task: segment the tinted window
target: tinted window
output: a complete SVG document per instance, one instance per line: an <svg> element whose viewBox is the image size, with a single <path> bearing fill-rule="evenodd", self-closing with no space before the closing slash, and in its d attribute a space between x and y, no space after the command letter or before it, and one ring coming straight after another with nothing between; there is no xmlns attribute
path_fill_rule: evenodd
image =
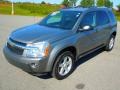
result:
<svg viewBox="0 0 120 90"><path fill-rule="evenodd" d="M97 22L97 26L105 25L109 23L109 18L106 12L104 11L98 11L96 17Z"/></svg>
<svg viewBox="0 0 120 90"><path fill-rule="evenodd" d="M89 25L94 27L96 23L95 22L96 17L95 12L90 12L86 14L83 18L80 25L82 27L86 25Z"/></svg>

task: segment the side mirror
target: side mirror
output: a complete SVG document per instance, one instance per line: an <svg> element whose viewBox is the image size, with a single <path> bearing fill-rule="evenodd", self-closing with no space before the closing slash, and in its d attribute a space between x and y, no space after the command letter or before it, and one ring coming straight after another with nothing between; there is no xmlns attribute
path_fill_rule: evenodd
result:
<svg viewBox="0 0 120 90"><path fill-rule="evenodd" d="M86 25L81 28L79 28L79 31L86 31L93 30L93 27L89 25Z"/></svg>
<svg viewBox="0 0 120 90"><path fill-rule="evenodd" d="M89 26L85 26L84 25L83 30L90 30L91 27Z"/></svg>

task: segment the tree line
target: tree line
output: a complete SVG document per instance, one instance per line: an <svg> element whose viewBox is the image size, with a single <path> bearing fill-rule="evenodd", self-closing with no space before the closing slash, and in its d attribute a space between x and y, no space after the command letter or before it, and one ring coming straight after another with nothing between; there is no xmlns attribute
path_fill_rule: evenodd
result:
<svg viewBox="0 0 120 90"><path fill-rule="evenodd" d="M84 7L88 7L95 6L95 5L99 7L103 6L108 7L108 8L113 7L113 2L112 2L109 0L81 0L79 4L79 6ZM73 7L77 5L75 4L79 1L77 0L63 0L61 4L62 4L68 7ZM5 2L10 3L10 1L6 0L0 0L0 2ZM41 4L49 4L44 1L42 1ZM120 11L120 4L117 6L119 11ZM95 3L95 1L96 1L96 2Z"/></svg>
<svg viewBox="0 0 120 90"><path fill-rule="evenodd" d="M96 3L95 0L80 0L82 1L80 2L79 6L86 7L94 6L95 2L97 5L98 6L112 7L113 6L113 2L112 2L109 0L96 0L97 1ZM76 4L78 0L63 0L62 4L63 4L69 7L76 6ZM0 2L10 2L7 0L0 0ZM46 4L46 2L44 1L42 1L41 4Z"/></svg>
<svg viewBox="0 0 120 90"><path fill-rule="evenodd" d="M96 3L95 0L81 0L80 4L78 5L84 7L88 7L95 6L96 5L100 7L101 6L109 7L113 7L113 2L112 2L109 0L96 0ZM63 0L62 4L63 4L67 6L76 6L76 4L78 0Z"/></svg>

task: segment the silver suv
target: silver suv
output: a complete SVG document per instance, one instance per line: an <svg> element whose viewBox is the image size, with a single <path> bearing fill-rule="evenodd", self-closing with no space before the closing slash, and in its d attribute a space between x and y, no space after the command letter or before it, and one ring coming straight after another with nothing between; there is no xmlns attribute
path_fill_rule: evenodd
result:
<svg viewBox="0 0 120 90"><path fill-rule="evenodd" d="M10 63L24 70L25 71L35 75L39 75L38 74L50 72L53 77L60 80L65 78L69 76L72 72L74 68L75 62L80 59L79 58L84 56L96 50L104 47L105 50L110 51L113 49L114 44L117 31L116 32L117 26L117 22L113 13L112 14L112 10L104 7L100 8L101 7L93 7L89 8L69 8L60 10L52 13L46 17L40 22L36 24L18 29L12 32L7 41L6 45L5 45L3 50L4 54L8 61Z"/></svg>

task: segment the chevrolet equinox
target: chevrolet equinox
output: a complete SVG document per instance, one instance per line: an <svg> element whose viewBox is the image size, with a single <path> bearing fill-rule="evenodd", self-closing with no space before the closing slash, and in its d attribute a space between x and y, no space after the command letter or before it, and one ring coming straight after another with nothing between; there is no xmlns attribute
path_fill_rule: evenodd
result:
<svg viewBox="0 0 120 90"><path fill-rule="evenodd" d="M117 31L117 22L113 13L111 9L104 7L96 7L84 8L81 7L77 8L68 8L57 11L50 14L41 21L39 23L21 28L18 29L14 31L10 34L6 43L3 50L5 56L9 63L10 63L16 66L29 73L37 75L37 74L48 73L48 72L54 77L59 80L61 80L69 76L72 72L74 68L75 62L80 59L79 58L91 53L92 52L98 49L103 48L107 51L111 51L113 49L116 35Z"/></svg>

